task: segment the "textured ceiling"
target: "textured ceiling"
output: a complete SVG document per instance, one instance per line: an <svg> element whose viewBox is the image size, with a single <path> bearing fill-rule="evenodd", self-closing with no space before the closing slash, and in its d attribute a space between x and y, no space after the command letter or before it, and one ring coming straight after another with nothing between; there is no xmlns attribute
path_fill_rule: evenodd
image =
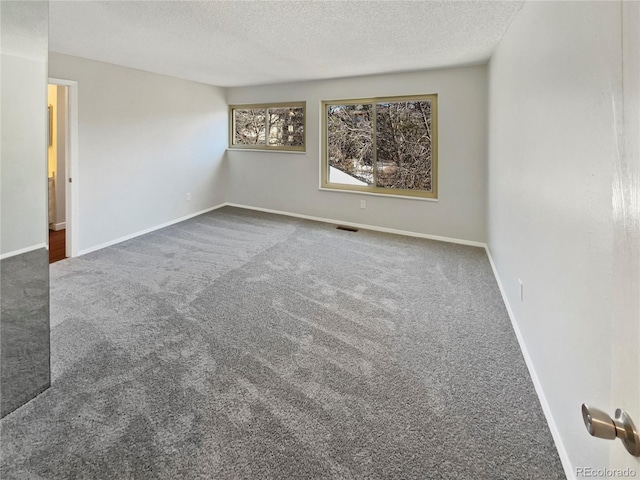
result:
<svg viewBox="0 0 640 480"><path fill-rule="evenodd" d="M220 86L242 86L362 75L386 72L408 71L486 62L523 2L503 1L95 1L67 1L55 0L50 2L50 50Z"/></svg>
<svg viewBox="0 0 640 480"><path fill-rule="evenodd" d="M45 61L48 53L47 46L47 5L43 2L10 1L0 0L0 50L2 54L24 57L34 60Z"/></svg>

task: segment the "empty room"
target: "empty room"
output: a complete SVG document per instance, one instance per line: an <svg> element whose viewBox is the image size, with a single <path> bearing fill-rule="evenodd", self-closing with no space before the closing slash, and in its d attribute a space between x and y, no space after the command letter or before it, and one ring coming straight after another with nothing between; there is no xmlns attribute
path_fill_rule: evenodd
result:
<svg viewBox="0 0 640 480"><path fill-rule="evenodd" d="M4 479L524 479L637 478L640 474L640 33L640 1L4 1L0 3L0 212L0 477Z"/></svg>

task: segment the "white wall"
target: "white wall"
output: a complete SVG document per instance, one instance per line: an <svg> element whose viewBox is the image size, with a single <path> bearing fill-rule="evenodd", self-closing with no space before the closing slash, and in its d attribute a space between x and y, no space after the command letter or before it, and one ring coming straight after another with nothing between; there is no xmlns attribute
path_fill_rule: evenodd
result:
<svg viewBox="0 0 640 480"><path fill-rule="evenodd" d="M491 60L489 68L489 139L488 244L511 308L547 403L569 479L575 477L575 467L608 466L608 445L588 436L579 413L583 402L614 412L610 399L611 366L612 232L612 163L615 153L614 119L612 105L613 92L620 88L620 2L528 2L516 17ZM524 283L524 301L520 301L518 278Z"/></svg>
<svg viewBox="0 0 640 480"><path fill-rule="evenodd" d="M225 192L224 154L227 141L227 108L222 88L206 85L99 62L53 53L49 54L49 77L78 81L79 135L79 172L70 172L79 187L79 248L81 252L194 213L224 202ZM186 201L186 192L192 192L192 201Z"/></svg>
<svg viewBox="0 0 640 480"><path fill-rule="evenodd" d="M45 131L47 119L47 104L46 89L47 65L48 5L44 2L0 2L1 29L1 75L0 79L1 101L0 194L0 254L5 256L21 251L45 246L47 227L47 172Z"/></svg>
<svg viewBox="0 0 640 480"><path fill-rule="evenodd" d="M485 242L487 85L485 65L414 73L381 75L334 80L227 89L228 104L298 101L307 101L307 152L303 154L228 150L229 184L227 202L325 218L478 242ZM438 93L439 120L439 202L319 190L320 134L320 104L321 100ZM367 200L367 209L360 209L360 199Z"/></svg>

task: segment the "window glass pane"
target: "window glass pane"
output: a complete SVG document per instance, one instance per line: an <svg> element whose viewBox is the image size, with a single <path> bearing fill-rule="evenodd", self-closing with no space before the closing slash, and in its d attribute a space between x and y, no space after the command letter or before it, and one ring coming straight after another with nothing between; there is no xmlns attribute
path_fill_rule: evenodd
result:
<svg viewBox="0 0 640 480"><path fill-rule="evenodd" d="M377 186L387 188L432 191L432 169L431 102L427 100L421 101L385 102L376 104L376 149L377 171Z"/></svg>
<svg viewBox="0 0 640 480"><path fill-rule="evenodd" d="M373 147L372 105L327 105L328 175L328 182L355 185L373 185Z"/></svg>
<svg viewBox="0 0 640 480"><path fill-rule="evenodd" d="M233 109L234 119L234 145L265 145L266 112L266 109Z"/></svg>
<svg viewBox="0 0 640 480"><path fill-rule="evenodd" d="M295 146L299 147L304 145L304 112L302 107L287 107L283 108L268 108L269 122L269 145L274 146Z"/></svg>

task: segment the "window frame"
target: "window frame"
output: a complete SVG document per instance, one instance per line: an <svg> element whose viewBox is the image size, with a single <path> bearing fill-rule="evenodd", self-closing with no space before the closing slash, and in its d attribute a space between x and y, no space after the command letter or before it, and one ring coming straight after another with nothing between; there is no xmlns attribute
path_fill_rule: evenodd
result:
<svg viewBox="0 0 640 480"><path fill-rule="evenodd" d="M321 134L320 189L348 192L356 192L389 196L395 196L437 200L438 194L438 94L422 94L418 95L391 96L349 99L325 100L321 101ZM432 134L431 145L432 158L431 163L431 181L432 187L431 191L402 189L385 187L341 184L329 182L328 136L328 105L349 105L372 104L372 160L374 173L377 167L377 150L376 146L377 126L376 104L385 102L420 101L431 101L431 130Z"/></svg>
<svg viewBox="0 0 640 480"><path fill-rule="evenodd" d="M307 122L306 101L300 101L296 102L281 102L250 104L237 104L229 105L229 130L228 149L247 150L298 152L305 153L307 140ZM294 107L302 108L303 116L303 146L280 146L268 144L268 135L269 119L268 110L271 108L275 109L280 108L289 108ZM234 110L248 110L250 109L265 109L265 144L235 144L235 119Z"/></svg>

